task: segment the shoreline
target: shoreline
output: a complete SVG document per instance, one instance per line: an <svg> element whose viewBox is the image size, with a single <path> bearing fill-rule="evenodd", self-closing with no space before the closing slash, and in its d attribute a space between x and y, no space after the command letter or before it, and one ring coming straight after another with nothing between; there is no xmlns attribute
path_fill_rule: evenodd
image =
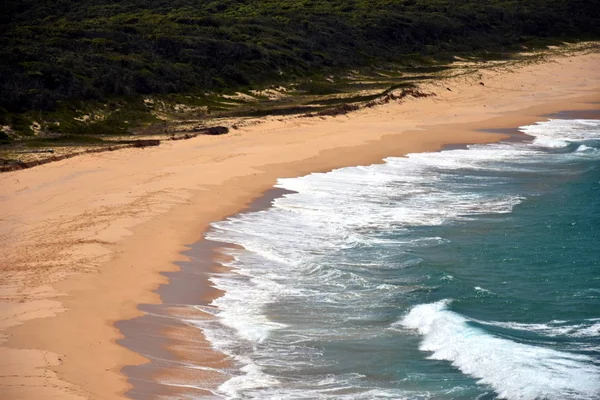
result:
<svg viewBox="0 0 600 400"><path fill-rule="evenodd" d="M207 397L214 396L221 398L215 391L219 385L236 374L225 375L233 366L227 355L212 349L210 341L204 337L201 327L195 326L191 320L209 322L213 320L210 312L198 311L197 307L212 308L211 303L222 295L222 291L214 288L210 281L210 275L221 272L232 271L223 265L223 250L232 247L231 243L213 241L203 236L196 243L189 245L189 250L182 253L191 259L179 264L180 270L164 274L169 278L169 282L160 286L156 291L161 296L161 303L153 305L145 304L139 306L145 315L126 321L120 321L117 325L126 338L118 342L133 351L141 353L148 359L148 363L135 366L127 366L123 370L133 388L125 394L132 399L141 399L159 398L159 395ZM229 217L269 209L272 205L274 200L288 193L285 189L272 187L253 200L249 205ZM487 129L481 132L500 136L498 142L528 141L532 138L518 130L519 125L511 128ZM583 118L600 119L600 107L595 110L582 110L562 111L546 115L540 115L538 119L551 118L578 119ZM144 328L163 336L163 346L152 347L144 346L147 351L139 352L139 346L126 344L144 340ZM467 148L470 142L443 146L439 151ZM193 372L198 368L205 371L215 369L214 374ZM187 301L183 300L191 294L189 289L195 293L195 298ZM170 329L161 328L160 318ZM177 350L185 347L185 352ZM204 385L196 385L199 380Z"/></svg>
<svg viewBox="0 0 600 400"><path fill-rule="evenodd" d="M161 297L161 302L156 304L142 304L138 307L144 314L134 319L119 321L115 324L124 337L117 343L145 356L150 362L133 366L125 366L122 371L133 388L125 394L128 398L142 400L163 395L214 396L213 390L224 381L220 370L234 368L225 355L211 348L211 344L204 336L200 328L193 326L192 320L201 320L208 323L213 320L207 309L212 309L211 302L222 295L222 291L214 288L210 281L210 274L229 271L222 263L224 256L221 250L232 247L230 243L212 241L203 237L194 243L187 246L187 250L181 253L190 260L177 263L179 270L163 273L170 281L157 287L156 292ZM270 207L273 200L282 196L289 191L272 187L263 193L235 215L263 210ZM203 388L194 385L194 380L204 382Z"/></svg>
<svg viewBox="0 0 600 400"><path fill-rule="evenodd" d="M583 103L600 101L600 73L592 67L600 60L599 54L586 54L535 65L516 67L516 73L484 70L486 86L479 86L479 78L460 77L428 84L440 96L385 105L343 117L314 120L271 120L258 126L245 128L226 138L200 137L141 152L127 150L83 156L21 171L2 174L3 228L2 304L0 364L0 392L11 398L34 398L60 396L64 398L121 398L130 386L121 372L123 366L145 363L145 358L116 344L122 336L113 324L142 315L136 305L161 301L154 290L168 280L161 272L178 270L177 263L189 258L180 252L200 238L209 223L237 213L271 187L278 177L295 176L352 165L377 163L387 156L397 156L412 152L438 150L444 145L494 141L503 135L475 133L474 129L508 128L538 121L541 114L581 108Z"/></svg>

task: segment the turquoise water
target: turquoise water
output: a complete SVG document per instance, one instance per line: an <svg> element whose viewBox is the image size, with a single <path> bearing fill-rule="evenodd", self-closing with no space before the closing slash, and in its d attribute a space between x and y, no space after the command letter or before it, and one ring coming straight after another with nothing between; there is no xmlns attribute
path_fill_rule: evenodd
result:
<svg viewBox="0 0 600 400"><path fill-rule="evenodd" d="M275 200L270 209L240 215L214 225L207 238L242 245L241 249L229 249L231 273L213 275L212 282L226 293L205 310L216 315L215 321L197 321L214 346L232 357L236 365L216 394L231 398L326 399L600 399L600 120L553 120L521 128L531 139L385 159L385 164L350 168L279 181L277 186L294 192Z"/></svg>

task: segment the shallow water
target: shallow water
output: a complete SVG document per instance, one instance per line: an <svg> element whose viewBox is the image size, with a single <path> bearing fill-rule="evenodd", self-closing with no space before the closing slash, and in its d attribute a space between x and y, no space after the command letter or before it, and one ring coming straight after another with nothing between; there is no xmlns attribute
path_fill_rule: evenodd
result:
<svg viewBox="0 0 600 400"><path fill-rule="evenodd" d="M242 214L214 224L207 238L244 246L225 250L232 256L230 273L213 275L212 282L226 293L205 311L217 314L217 321L197 321L214 347L232 356L240 367L217 392L230 398L359 399L389 398L426 399L600 399L600 120L550 120L520 129L532 139L385 159L385 164L347 168L280 181L276 186L293 192L275 200L271 209Z"/></svg>

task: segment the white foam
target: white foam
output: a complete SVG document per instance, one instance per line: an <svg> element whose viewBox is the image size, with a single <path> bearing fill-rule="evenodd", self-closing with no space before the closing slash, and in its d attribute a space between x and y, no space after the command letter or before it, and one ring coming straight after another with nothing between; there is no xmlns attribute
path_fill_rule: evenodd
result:
<svg viewBox="0 0 600 400"><path fill-rule="evenodd" d="M564 140L552 139L543 137L539 137L535 139L533 143L537 146L551 148L563 148L568 146L569 142Z"/></svg>
<svg viewBox="0 0 600 400"><path fill-rule="evenodd" d="M561 140L574 142L586 140L600 139L599 129L600 125L600 120L580 119L571 120L553 119L549 120L535 123L536 124L521 127L518 129L522 132L535 137L539 140L547 139L552 140Z"/></svg>
<svg viewBox="0 0 600 400"><path fill-rule="evenodd" d="M581 152L581 151L585 151L593 149L592 147L584 145L580 145L576 150L576 151Z"/></svg>
<svg viewBox="0 0 600 400"><path fill-rule="evenodd" d="M432 353L430 358L449 361L464 373L479 378L479 383L492 386L501 398L524 400L597 399L600 395L600 369L590 357L563 352L541 347L517 343L510 340L493 336L478 328L471 326L468 318L447 309L449 301L445 300L436 303L419 305L413 308L402 320L399 325L405 328L416 330L424 337L419 349Z"/></svg>
<svg viewBox="0 0 600 400"><path fill-rule="evenodd" d="M490 321L481 321L477 320L477 322L486 325L495 326L510 329L539 333L546 336L550 337L569 336L567 337L582 338L600 336L600 322L586 321L583 323L571 323L567 321L553 321L546 323L529 324L525 323Z"/></svg>
<svg viewBox="0 0 600 400"><path fill-rule="evenodd" d="M474 289L478 292L486 294L493 294L495 293L487 289L477 286L475 286Z"/></svg>
<svg viewBox="0 0 600 400"><path fill-rule="evenodd" d="M533 143L501 143L469 146L465 149L387 158L385 164L337 169L328 173L315 173L303 177L278 180L276 187L293 191L273 201L273 207L262 211L244 214L214 224L206 238L236 244L244 248L229 250L232 260L225 263L233 272L211 277L213 284L226 293L213 303L218 323L208 325L204 330L215 347L231 356L247 368L223 387L223 392L240 394L249 388L260 388L268 380L266 364L276 362L286 349L284 345L278 348L277 340L293 342L298 335L327 335L327 326L311 331L306 326L302 332L295 331L294 327L274 319L272 309L283 302L315 304L320 307L335 307L370 295L392 290L396 282L372 282L351 270L355 267L389 269L411 268L420 261L411 260L403 265L387 261L384 255L363 265L343 265L337 254L347 250L369 248L393 249L398 252L441 243L445 238L384 238L380 233L406 231L416 226L437 226L471 218L476 215L510 213L523 199L523 195L497 190L480 190L488 186L501 185L506 181L497 172L547 172L546 164L540 165L540 157L546 157L549 147L557 148L593 138L599 123L582 120L566 122L554 120L522 128L524 132L536 137ZM580 158L590 152L584 148L578 152ZM555 154L556 160L562 160L567 155ZM418 282L406 287L420 288Z"/></svg>
<svg viewBox="0 0 600 400"><path fill-rule="evenodd" d="M236 376L223 383L218 389L218 392L225 395L229 398L241 398L243 391L252 390L277 386L279 381L273 377L262 372L260 368L250 360L243 360L244 366L239 370L245 375Z"/></svg>

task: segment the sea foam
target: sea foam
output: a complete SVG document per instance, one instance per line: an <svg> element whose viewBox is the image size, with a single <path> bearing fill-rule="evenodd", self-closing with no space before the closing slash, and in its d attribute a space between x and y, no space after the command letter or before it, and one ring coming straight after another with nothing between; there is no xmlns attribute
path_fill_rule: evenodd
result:
<svg viewBox="0 0 600 400"><path fill-rule="evenodd" d="M420 349L431 353L430 358L449 361L463 372L478 378L480 383L492 386L501 398L518 400L555 399L596 399L600 397L600 369L590 357L519 343L492 335L470 324L470 319L448 309L449 301L445 300L434 303L415 306L397 325L418 331L423 337Z"/></svg>
<svg viewBox="0 0 600 400"><path fill-rule="evenodd" d="M410 235L415 229L465 222L477 216L507 214L526 199L526 195L510 188L511 174L534 176L547 173L549 163L568 163L584 157L598 158L596 146L588 140L600 140L599 122L591 120L550 120L520 129L536 140L470 146L461 149L386 158L384 164L344 168L297 178L279 179L276 186L290 192L274 200L271 209L242 214L214 224L205 237L213 240L237 244L238 248L226 250L230 272L214 274L210 281L225 293L212 303L216 321L198 322L213 346L231 356L240 366L220 388L220 393L231 398L435 398L440 395L424 391L373 387L363 375L331 372L323 379L320 371L333 371L340 361L324 358L320 343L361 343L386 333L376 325L379 309L392 300L413 298L416 294L433 292L436 288L404 272L419 268L422 260L410 254L417 249L448 243L448 238ZM449 361L461 371L492 387L502 398L517 399L598 398L599 382L598 368L588 356L525 344L490 334L472 324L503 324L495 321L477 321L448 310L446 301L415 306L395 328L416 330L424 337L420 349L432 353L432 358ZM579 327L520 325L505 321L506 329L521 329L546 335L596 336L596 323L584 323ZM493 294L482 286L471 286L475 291L488 297ZM442 282L451 283L457 281L450 275L443 275ZM451 388L445 398L453 398L456 388ZM545 151L558 153L550 159Z"/></svg>

